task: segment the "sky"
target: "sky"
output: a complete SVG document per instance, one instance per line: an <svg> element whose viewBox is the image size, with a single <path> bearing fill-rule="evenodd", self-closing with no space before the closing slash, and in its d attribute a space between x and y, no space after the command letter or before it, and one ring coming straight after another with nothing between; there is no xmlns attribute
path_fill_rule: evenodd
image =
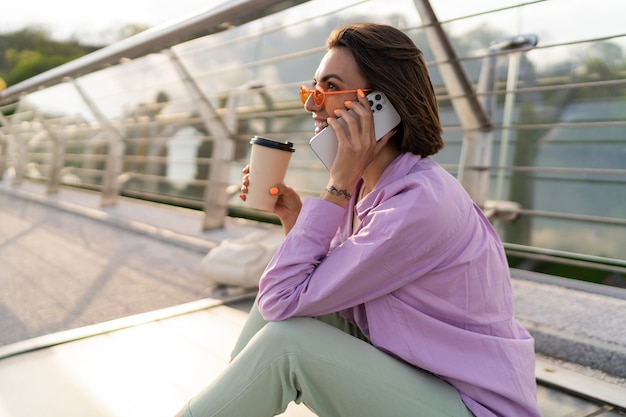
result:
<svg viewBox="0 0 626 417"><path fill-rule="evenodd" d="M135 24L153 27L213 9L231 0L100 0L91 2L75 0L3 0L4 5L0 7L0 33L10 32L30 26L40 26L47 30L55 40L77 39L84 45L107 45L121 39L120 30L126 25ZM441 21L453 20L447 28L452 35L458 36L480 24L480 18L492 25L499 23L504 32L537 34L541 44L556 44L583 39L590 39L623 33L623 18L626 7L624 0L601 0L589 8L590 0L560 0L543 2L520 9L512 9L498 15L498 21L489 15L481 16L479 12L524 2L521 0L482 0L476 3L465 0L432 0L435 11ZM554 17L561 16L567 4L567 17L554 22L545 21L544 14ZM371 3L380 7L387 7L396 0L381 0ZM477 18L455 20L459 16L475 14ZM615 39L626 51L626 38ZM557 60L563 59L556 54L551 57ZM316 7L328 4L319 2ZM521 16L523 25L518 27ZM558 49L567 52L567 48Z"/></svg>
<svg viewBox="0 0 626 417"><path fill-rule="evenodd" d="M226 0L176 0L172 1L152 0L119 0L93 1L61 0L14 0L12 1L3 1L0 7L0 33L6 33L21 29L28 26L37 26L45 28L55 40L67 40L73 37L83 40L93 41L106 40L111 37L112 32L117 33L119 29L128 24L140 24L153 27L163 23L213 8Z"/></svg>
<svg viewBox="0 0 626 417"><path fill-rule="evenodd" d="M105 44L119 39L119 29L128 24L139 24L151 27L211 9L230 0L108 0L104 1L54 0L3 0L4 5L0 7L0 33L15 31L27 26L42 26L57 40L67 40L73 37L78 38L84 44ZM589 9L590 0L559 0L539 5L536 10L544 10L548 8L563 8L564 4L568 4L568 19L558 22L558 31L562 37L569 39L598 36L594 33L587 35L582 32L601 32L603 27L614 34L619 26L623 24L623 0L602 0ZM455 17L483 10L494 9L501 5L513 4L523 0L482 0L478 3L465 0L441 0L432 2L439 17L442 21ZM526 30L542 35L554 25L548 25L537 15L525 20ZM535 8L527 6L522 13L531 13ZM455 23L456 28L463 30L463 22ZM588 13L594 19L580 19ZM563 31L575 33L575 35L563 36ZM466 23L476 25L475 21L470 19ZM542 36L542 41L547 41L546 36ZM535 22L538 27L532 27Z"/></svg>

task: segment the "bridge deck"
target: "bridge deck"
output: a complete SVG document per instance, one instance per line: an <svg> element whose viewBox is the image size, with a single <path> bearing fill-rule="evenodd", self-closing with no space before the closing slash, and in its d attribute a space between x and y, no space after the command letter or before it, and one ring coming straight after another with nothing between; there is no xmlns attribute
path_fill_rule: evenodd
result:
<svg viewBox="0 0 626 417"><path fill-rule="evenodd" d="M198 264L208 249L225 237L242 235L258 227L250 222L230 219L224 231L200 232L200 213L124 200L114 208L100 209L97 195L65 189L57 196L46 196L37 184L25 184L17 188L0 183L0 329L0 417L53 416L172 416L188 398L207 383L226 365L228 353L249 309L253 293L222 293L199 275ZM539 382L538 397L544 417L587 416L625 416L623 409L626 396L626 385L622 379L594 375L538 354L536 370ZM285 416L313 416L305 407L292 405Z"/></svg>

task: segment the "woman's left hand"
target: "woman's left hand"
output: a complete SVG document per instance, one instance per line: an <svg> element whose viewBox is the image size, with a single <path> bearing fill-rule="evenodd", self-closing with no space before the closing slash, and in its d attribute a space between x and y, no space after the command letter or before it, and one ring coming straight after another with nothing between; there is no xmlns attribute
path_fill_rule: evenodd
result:
<svg viewBox="0 0 626 417"><path fill-rule="evenodd" d="M302 208L302 201L299 195L293 188L283 184L277 184L269 189L267 192L278 196L277 201L272 212L279 217L286 235L294 225ZM239 198L245 202L249 184L249 176L250 168L247 164L242 171L244 175L242 181L241 192Z"/></svg>

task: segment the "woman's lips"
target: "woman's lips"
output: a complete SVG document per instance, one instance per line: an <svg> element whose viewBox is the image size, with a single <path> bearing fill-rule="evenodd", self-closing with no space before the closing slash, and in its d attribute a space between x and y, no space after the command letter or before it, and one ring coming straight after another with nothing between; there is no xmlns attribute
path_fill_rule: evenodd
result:
<svg viewBox="0 0 626 417"><path fill-rule="evenodd" d="M323 130L329 126L327 122L325 121L315 121L315 134L318 134Z"/></svg>

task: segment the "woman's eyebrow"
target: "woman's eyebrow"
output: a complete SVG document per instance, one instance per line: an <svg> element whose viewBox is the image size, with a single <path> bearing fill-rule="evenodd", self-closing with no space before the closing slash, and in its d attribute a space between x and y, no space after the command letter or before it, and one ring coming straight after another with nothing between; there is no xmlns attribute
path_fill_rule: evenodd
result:
<svg viewBox="0 0 626 417"><path fill-rule="evenodd" d="M321 79L320 82L326 82L333 78L338 80L342 82L344 82L344 81L339 75L335 74L326 74L328 75L324 75Z"/></svg>

